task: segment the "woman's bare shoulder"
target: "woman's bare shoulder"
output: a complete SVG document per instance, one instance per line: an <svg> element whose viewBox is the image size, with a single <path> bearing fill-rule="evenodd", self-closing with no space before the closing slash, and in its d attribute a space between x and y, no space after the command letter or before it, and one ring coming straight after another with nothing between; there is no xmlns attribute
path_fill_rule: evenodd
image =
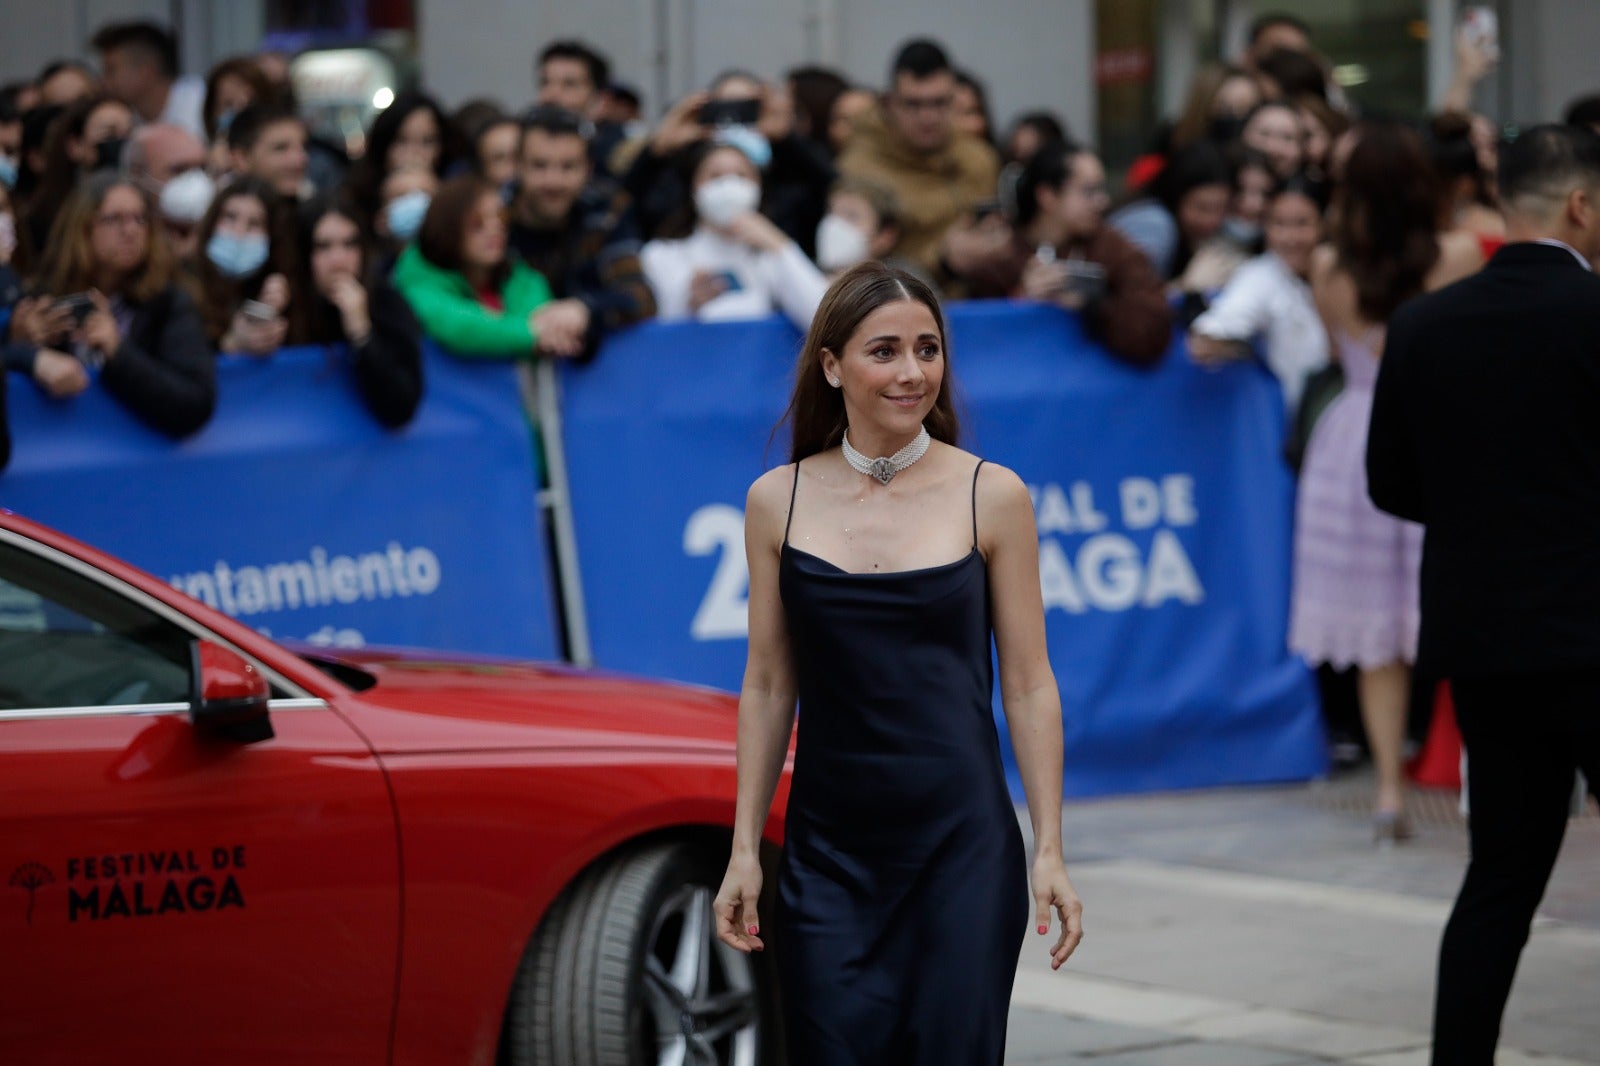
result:
<svg viewBox="0 0 1600 1066"><path fill-rule="evenodd" d="M754 515L758 513L769 517L774 514L781 514L787 509L795 484L798 464L788 463L767 471L755 480L748 489L746 501L746 513Z"/></svg>
<svg viewBox="0 0 1600 1066"><path fill-rule="evenodd" d="M1456 229L1441 234L1438 239L1439 257L1427 278L1427 289L1432 290L1445 286L1472 274L1481 269L1485 261L1482 244L1477 235L1466 230Z"/></svg>
<svg viewBox="0 0 1600 1066"><path fill-rule="evenodd" d="M985 460L976 471L976 502L981 521L984 517L1009 521L1032 520L1032 498L1027 485L1015 471L1001 464Z"/></svg>

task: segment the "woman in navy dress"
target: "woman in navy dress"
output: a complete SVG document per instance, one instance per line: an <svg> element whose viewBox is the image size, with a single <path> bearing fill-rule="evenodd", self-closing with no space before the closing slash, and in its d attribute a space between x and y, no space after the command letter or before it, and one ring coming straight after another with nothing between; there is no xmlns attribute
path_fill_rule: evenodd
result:
<svg viewBox="0 0 1600 1066"><path fill-rule="evenodd" d="M1017 475L959 449L943 318L932 291L904 271L867 262L831 285L802 348L791 405L792 463L764 474L749 490L745 544L750 572L749 655L739 706L738 797L732 857L715 908L721 939L742 951L763 950L758 845L799 709L799 728L779 885L775 945L790 1065L1001 1064L1012 981L1031 912L1039 936L1060 920L1050 962L1058 969L1081 939L1081 905L1064 869L1060 833L1062 737L1059 695L1046 653L1034 517L1029 493ZM1030 871L1004 777L992 709L991 635L997 649L1005 711L1030 810L1036 850Z"/></svg>

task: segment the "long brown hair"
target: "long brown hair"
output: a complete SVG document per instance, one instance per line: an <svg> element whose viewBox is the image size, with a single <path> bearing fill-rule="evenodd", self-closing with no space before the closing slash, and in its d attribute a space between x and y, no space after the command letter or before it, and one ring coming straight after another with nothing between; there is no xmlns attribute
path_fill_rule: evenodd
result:
<svg viewBox="0 0 1600 1066"><path fill-rule="evenodd" d="M92 231L99 211L110 192L124 186L138 194L147 216L145 257L143 263L127 280L120 294L131 303L144 303L163 292L173 280L172 257L150 194L129 178L112 171L99 171L81 181L66 200L54 222L37 278L36 290L59 295L81 292L96 284L96 266L92 245Z"/></svg>
<svg viewBox="0 0 1600 1066"><path fill-rule="evenodd" d="M208 339L215 345L228 333L234 315L246 299L254 299L259 295L267 278L275 273L283 276L290 288L290 303L283 314L289 325L285 345L303 343L306 331L305 298L296 283L299 276L295 246L296 229L293 206L276 193L263 179L248 175L236 179L218 192L197 227L198 260L196 270L199 308ZM206 253L207 244L215 233L223 210L230 201L245 197L255 198L263 205L267 217L268 259L252 275L237 279L227 278L212 263Z"/></svg>
<svg viewBox="0 0 1600 1066"><path fill-rule="evenodd" d="M1334 243L1339 266L1350 275L1356 287L1359 312L1372 322L1385 323L1402 302L1422 292L1428 275L1438 259L1439 188L1419 134L1396 121L1366 121L1358 124L1359 136L1345 167L1345 175L1337 193Z"/></svg>
<svg viewBox="0 0 1600 1066"><path fill-rule="evenodd" d="M416 238L417 249L423 258L439 269L465 274L467 269L463 249L473 214L485 197L498 195L496 188L484 178L469 172L446 181L432 198ZM503 289L511 273L510 253L508 247L507 256L490 271L489 284L496 291Z"/></svg>
<svg viewBox="0 0 1600 1066"><path fill-rule="evenodd" d="M900 300L913 300L927 306L939 330L945 369L934 405L924 423L932 438L956 446L960 435L959 420L955 409L946 324L936 296L924 282L908 272L871 260L847 271L830 286L822 300L805 339L796 365L794 389L781 424L789 422L791 430L790 462L795 462L840 445L847 422L842 390L826 385L822 368L824 349L840 356L863 320L878 308Z"/></svg>
<svg viewBox="0 0 1600 1066"><path fill-rule="evenodd" d="M81 175L87 172L68 154L72 142L82 140L90 118L103 107L113 106L132 111L119 101L103 92L74 102L51 122L43 144L44 169L28 203L26 212L32 224L41 227L41 232L47 233Z"/></svg>

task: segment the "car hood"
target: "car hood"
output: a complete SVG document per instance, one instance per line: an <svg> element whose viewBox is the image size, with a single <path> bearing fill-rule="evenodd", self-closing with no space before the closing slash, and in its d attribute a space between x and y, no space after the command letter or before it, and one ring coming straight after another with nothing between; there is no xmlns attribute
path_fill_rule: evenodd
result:
<svg viewBox="0 0 1600 1066"><path fill-rule="evenodd" d="M378 752L603 748L615 750L713 753L732 756L738 700L726 692L690 685L646 680L600 671L484 657L382 649L338 650L302 646L291 649L306 658L365 673L373 682L342 702L351 720Z"/></svg>

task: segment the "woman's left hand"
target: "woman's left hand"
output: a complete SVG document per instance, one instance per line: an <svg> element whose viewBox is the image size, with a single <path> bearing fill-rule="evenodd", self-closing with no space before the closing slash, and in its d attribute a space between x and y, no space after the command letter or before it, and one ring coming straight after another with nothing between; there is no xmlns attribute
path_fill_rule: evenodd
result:
<svg viewBox="0 0 1600 1066"><path fill-rule="evenodd" d="M1061 858L1040 857L1033 863L1031 880L1036 907L1036 928L1039 935L1047 935L1053 908L1061 923L1061 932L1058 940L1051 950L1051 969L1058 970L1074 952L1082 938L1082 904L1069 879Z"/></svg>
<svg viewBox="0 0 1600 1066"><path fill-rule="evenodd" d="M89 294L95 309L87 316L81 329L82 338L87 346L98 351L108 359L114 357L122 342L122 335L110 306L109 300L98 290L90 289Z"/></svg>

